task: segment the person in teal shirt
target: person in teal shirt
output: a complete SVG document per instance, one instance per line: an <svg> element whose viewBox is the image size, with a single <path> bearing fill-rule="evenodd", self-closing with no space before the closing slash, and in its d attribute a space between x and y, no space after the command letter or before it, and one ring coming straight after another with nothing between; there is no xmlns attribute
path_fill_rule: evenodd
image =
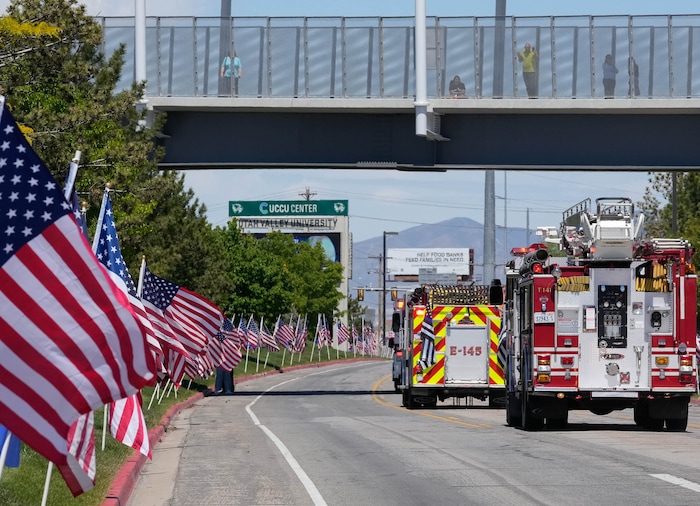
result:
<svg viewBox="0 0 700 506"><path fill-rule="evenodd" d="M220 73L224 94L229 95L238 96L238 84L239 80L242 76L242 64L240 59L234 50L232 58L230 52L225 56L221 64Z"/></svg>
<svg viewBox="0 0 700 506"><path fill-rule="evenodd" d="M528 96L531 98L536 97L538 93L538 77L537 73L538 55L536 51L529 42L526 42L523 50L518 53L518 61L522 63L522 67L523 79L525 83Z"/></svg>

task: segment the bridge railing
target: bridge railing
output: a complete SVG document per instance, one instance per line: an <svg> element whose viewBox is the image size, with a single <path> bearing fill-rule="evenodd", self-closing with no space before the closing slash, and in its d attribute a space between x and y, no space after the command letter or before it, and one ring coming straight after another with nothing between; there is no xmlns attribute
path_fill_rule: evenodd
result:
<svg viewBox="0 0 700 506"><path fill-rule="evenodd" d="M687 98L700 96L700 15L666 15L662 16L465 17L455 18L431 17L427 19L428 96L432 98L448 96L449 81L457 74L465 84L467 98L527 98L518 53L527 41L538 51L537 80L539 98L604 98L602 65L607 55L611 55L618 70L614 98ZM243 71L237 95L243 97L305 97L309 98L350 97L379 98L413 97L415 93L414 17L322 18L274 18L148 17L146 22L147 56L147 96L200 97L227 95L219 79L220 63L231 44L242 61ZM97 18L104 28L104 49L108 55L120 44L126 44L127 56L120 88L128 88L134 79L134 17ZM638 66L638 94L630 73L632 57Z"/></svg>

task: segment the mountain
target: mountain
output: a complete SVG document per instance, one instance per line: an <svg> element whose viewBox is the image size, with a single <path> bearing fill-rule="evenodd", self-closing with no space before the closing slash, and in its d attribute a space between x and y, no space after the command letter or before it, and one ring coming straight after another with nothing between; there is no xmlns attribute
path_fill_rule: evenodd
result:
<svg viewBox="0 0 700 506"><path fill-rule="evenodd" d="M475 260L474 273L477 283L482 283L484 229L483 224L466 217L458 217L433 224L415 226L402 231L397 235L387 236L387 250L394 248L473 248ZM352 244L352 254L353 278L349 282L352 297L356 296L355 291L357 287L381 286L380 259L383 252L383 235ZM507 246L504 240L505 236L503 227L496 229L496 275L504 280L503 270L505 262L511 260L510 251L512 247L527 246L539 240L534 233L523 228L507 228ZM388 279L387 286L396 284Z"/></svg>

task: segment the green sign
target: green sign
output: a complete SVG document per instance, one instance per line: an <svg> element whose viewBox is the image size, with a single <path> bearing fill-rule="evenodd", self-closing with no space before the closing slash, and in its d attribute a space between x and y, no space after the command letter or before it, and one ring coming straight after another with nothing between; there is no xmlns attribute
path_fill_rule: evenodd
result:
<svg viewBox="0 0 700 506"><path fill-rule="evenodd" d="M304 200L299 201L229 201L229 217L249 216L348 216L348 200L322 200L318 201Z"/></svg>

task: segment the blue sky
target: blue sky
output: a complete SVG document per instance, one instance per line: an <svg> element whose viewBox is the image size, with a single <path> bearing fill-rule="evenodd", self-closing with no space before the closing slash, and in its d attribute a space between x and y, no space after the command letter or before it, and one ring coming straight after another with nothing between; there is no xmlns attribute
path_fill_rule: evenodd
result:
<svg viewBox="0 0 700 506"><path fill-rule="evenodd" d="M484 172L453 171L441 174L409 173L385 171L343 171L299 170L291 171L256 170L252 171L204 171L186 174L186 182L208 209L208 217L214 225L223 226L228 218L228 200L296 200L308 187L316 199L348 199L352 234L355 242L382 235L382 231L400 231L418 224L433 223L459 216L468 217L483 223ZM558 225L563 210L587 197L610 196L612 187L616 196L627 196L638 202L642 197L648 181L647 173L602 173L591 175L582 173L498 172L496 176L497 220L498 226L517 227L530 227ZM232 0L233 16L414 16L415 0ZM507 14L517 16L644 14L700 14L700 0L585 0L507 0ZM218 16L221 8L220 0L146 0L146 15ZM495 0L426 0L428 16L492 16L495 8ZM83 1L92 15L134 15L134 0ZM2 11L10 3L6 0L0 0Z"/></svg>

